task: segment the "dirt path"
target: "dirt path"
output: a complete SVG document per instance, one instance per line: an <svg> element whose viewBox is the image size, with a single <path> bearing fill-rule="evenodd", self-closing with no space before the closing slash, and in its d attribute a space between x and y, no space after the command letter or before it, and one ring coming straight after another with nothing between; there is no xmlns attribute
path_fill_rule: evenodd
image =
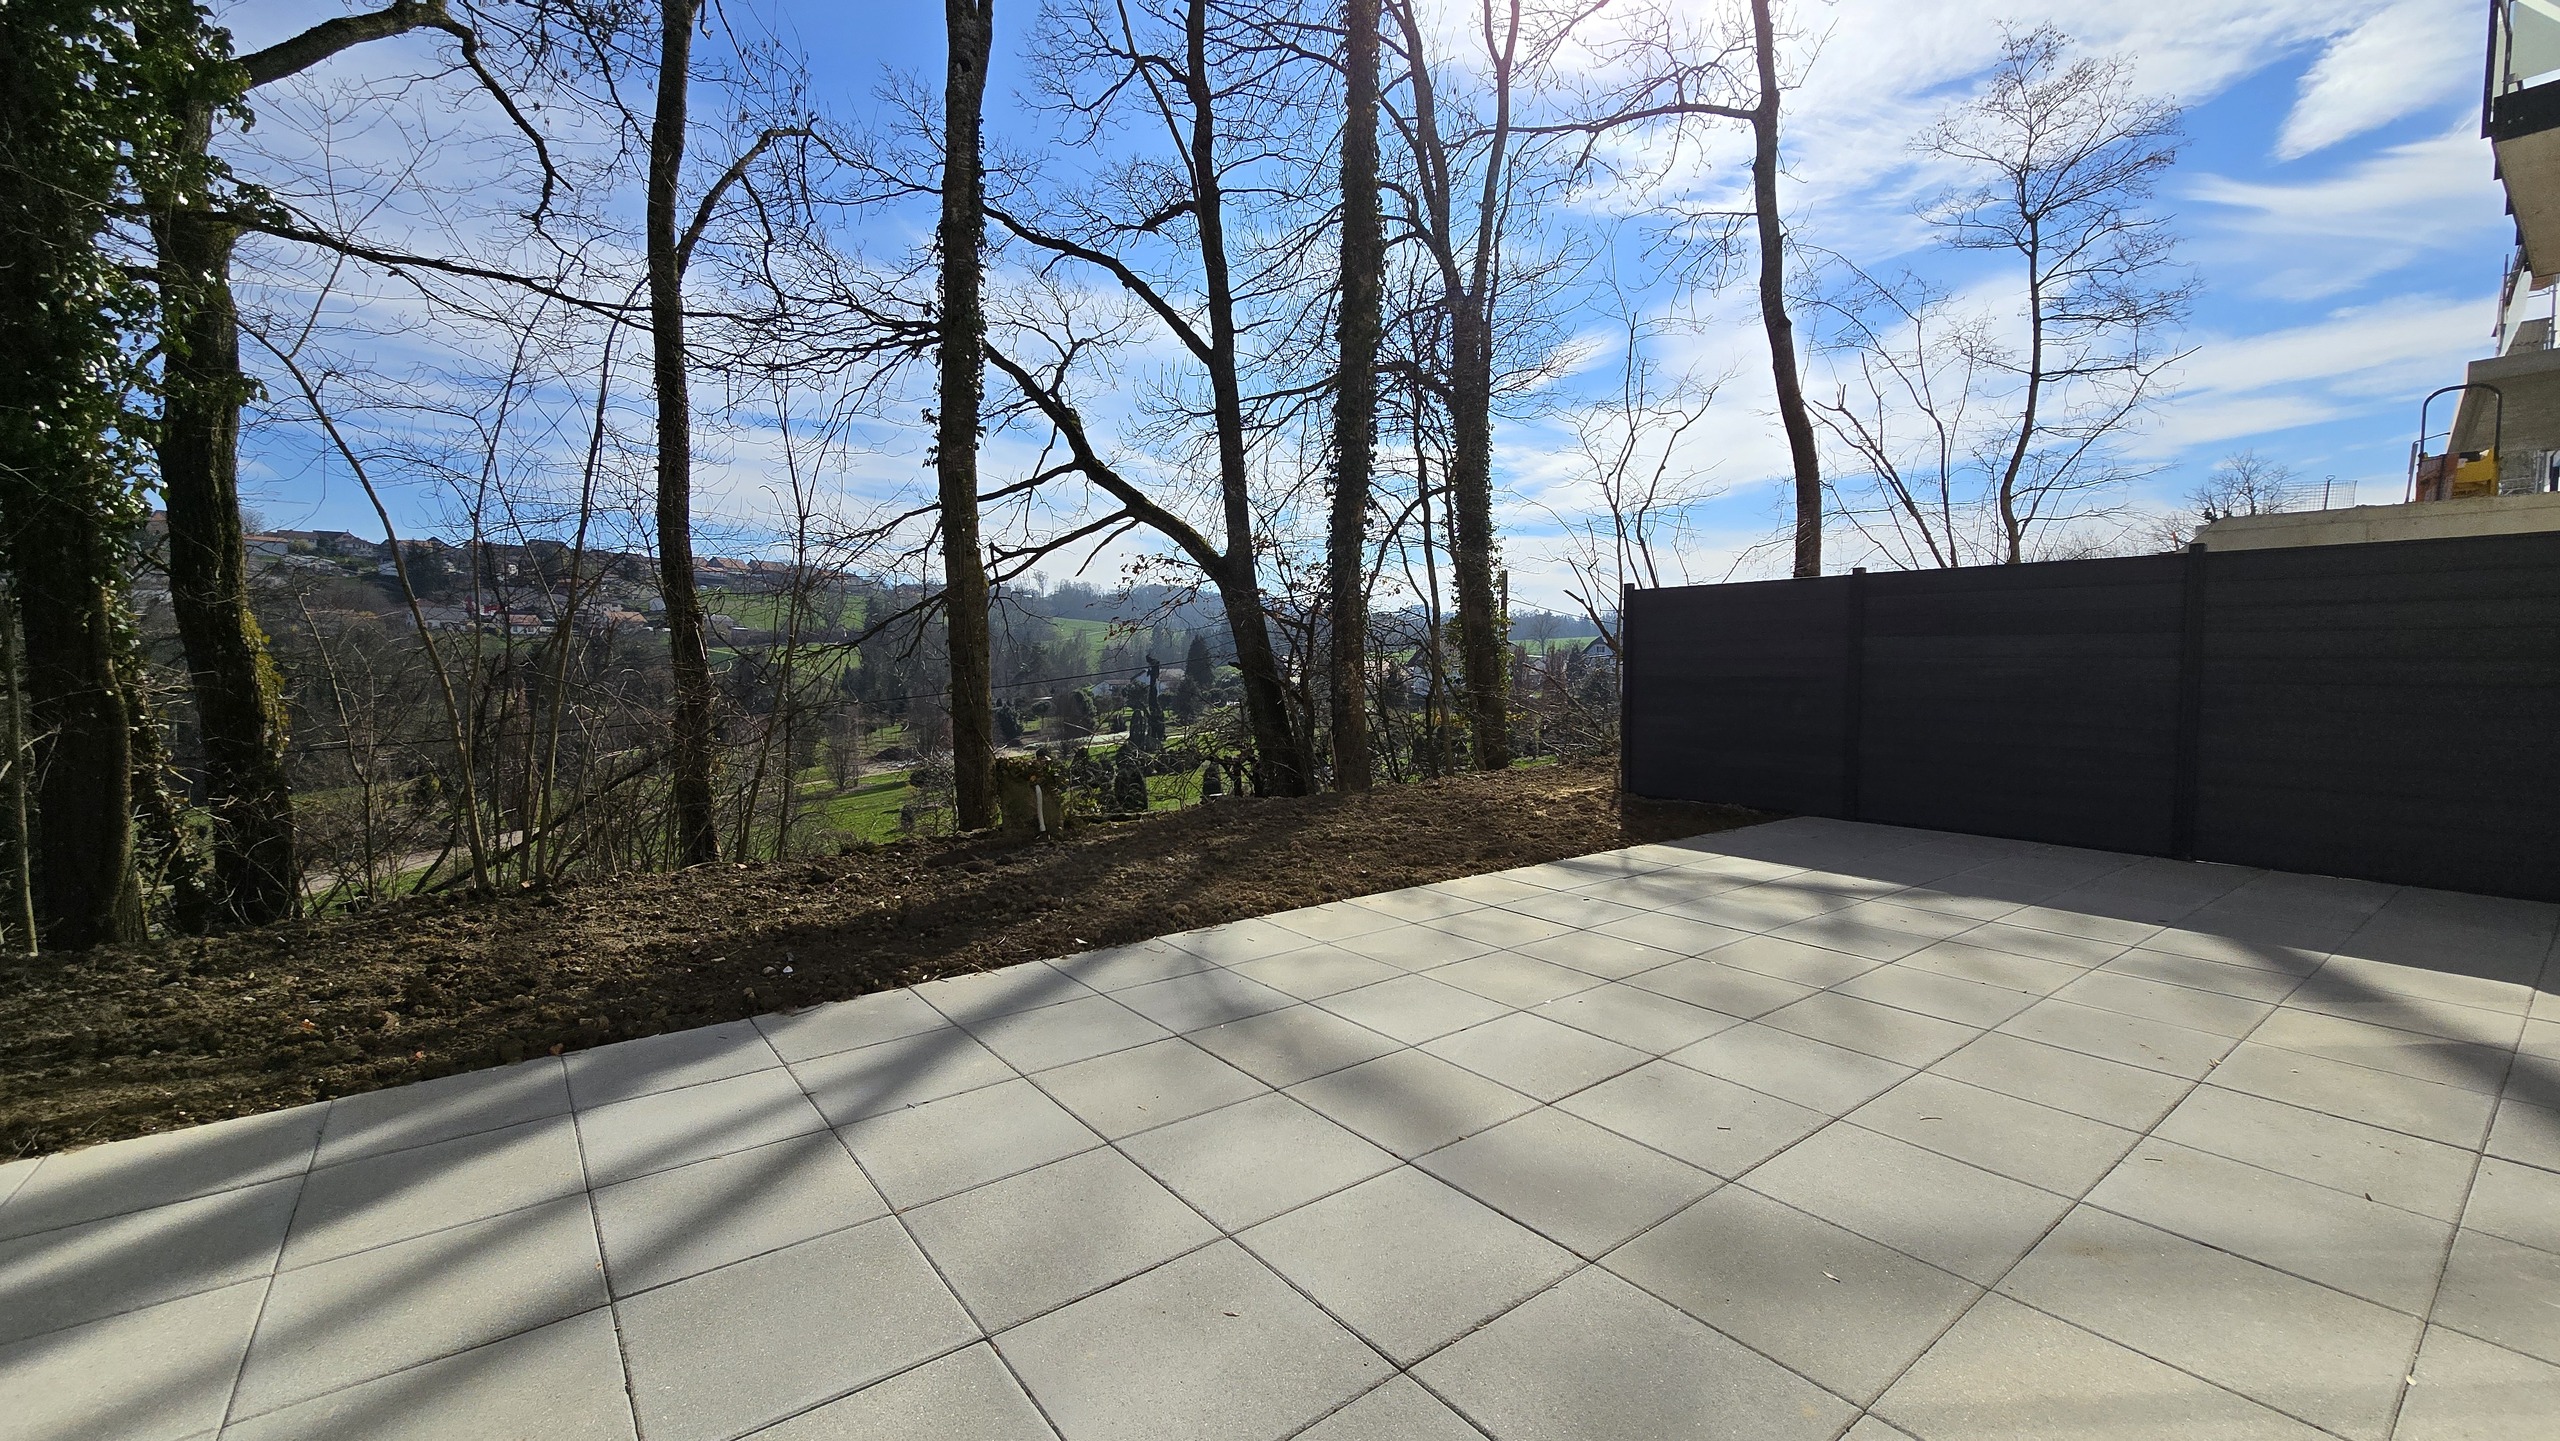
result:
<svg viewBox="0 0 2560 1441"><path fill-rule="evenodd" d="M170 1128L586 1046L848 996L942 974L1061 954L1308 904L1745 823L1756 816L1724 807L1621 805L1608 767L1545 767L1381 790L1369 796L1226 802L1083 829L1018 850L981 840L914 841L825 860L713 866L488 900L422 900L377 913L222 937L76 954L0 975L0 1158Z"/></svg>

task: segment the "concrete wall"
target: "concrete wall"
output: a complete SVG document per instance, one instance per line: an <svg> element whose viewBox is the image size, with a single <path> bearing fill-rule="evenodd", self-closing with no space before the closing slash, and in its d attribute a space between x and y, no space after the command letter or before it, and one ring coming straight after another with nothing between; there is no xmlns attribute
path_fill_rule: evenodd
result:
<svg viewBox="0 0 2560 1441"><path fill-rule="evenodd" d="M2560 493L2499 495L2420 504L2369 506L2222 519L2200 529L2197 539L2210 550L2230 551L2477 536L2518 535L2560 531Z"/></svg>

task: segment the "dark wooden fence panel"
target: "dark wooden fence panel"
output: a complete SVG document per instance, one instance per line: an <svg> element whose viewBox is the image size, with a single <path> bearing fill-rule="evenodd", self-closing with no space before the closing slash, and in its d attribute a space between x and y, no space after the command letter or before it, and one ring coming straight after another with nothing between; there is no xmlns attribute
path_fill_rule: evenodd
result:
<svg viewBox="0 0 2560 1441"><path fill-rule="evenodd" d="M1630 592L1627 609L1628 646L1648 657L1645 681L1630 690L1621 743L1629 757L1641 757L1649 794L1668 796L1722 795L1732 804L1807 814L1841 814L1848 604L1853 580L1836 577L1804 582L1784 581Z"/></svg>
<svg viewBox="0 0 2560 1441"><path fill-rule="evenodd" d="M2196 853L2216 860L2502 894L2560 898L2560 537L2545 534L2207 555Z"/></svg>
<svg viewBox="0 0 2560 1441"><path fill-rule="evenodd" d="M2164 852L2171 846L2182 562L2175 556L1867 576L1858 815L1869 820L2121 850Z"/></svg>
<svg viewBox="0 0 2560 1441"><path fill-rule="evenodd" d="M1628 598L1625 769L1632 792L2536 898L2560 900L2560 534L2154 557L1632 592Z"/></svg>

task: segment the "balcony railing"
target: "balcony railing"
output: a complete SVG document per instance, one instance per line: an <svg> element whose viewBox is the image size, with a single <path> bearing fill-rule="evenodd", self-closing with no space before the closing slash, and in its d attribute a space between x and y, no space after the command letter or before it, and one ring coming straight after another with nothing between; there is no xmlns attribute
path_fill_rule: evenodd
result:
<svg viewBox="0 0 2560 1441"><path fill-rule="evenodd" d="M2560 0L2491 0L2486 72L2484 77L2483 136L2506 141L2560 125Z"/></svg>

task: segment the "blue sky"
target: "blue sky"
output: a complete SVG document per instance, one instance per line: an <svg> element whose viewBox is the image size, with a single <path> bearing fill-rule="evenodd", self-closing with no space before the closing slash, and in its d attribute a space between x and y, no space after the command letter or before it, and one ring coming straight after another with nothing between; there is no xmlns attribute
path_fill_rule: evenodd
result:
<svg viewBox="0 0 2560 1441"><path fill-rule="evenodd" d="M1785 207L1799 235L1877 268L1940 267L1910 209L1935 180L1905 147L1938 108L1965 93L1998 51L2000 23L2058 22L2088 49L2134 56L2144 87L2186 102L2189 148L2158 194L2202 285L2184 341L2196 350L2129 449L2155 472L2139 499L2174 502L2224 455L2248 447L2368 502L2396 499L2420 397L2488 350L2499 278L2513 237L2477 124L2482 23L2470 0L2338 0L2317 6L2247 7L2207 0L1979 3L1975 0L1808 0L1793 7L1799 28L1823 36L1792 100ZM1680 457L1721 492L1701 510L1685 562L1694 579L1764 573L1770 561L1754 551L1779 525L1784 454L1767 400L1766 359L1745 295L1672 296L1653 292L1648 305L1684 305L1716 323L1679 341L1665 359L1731 377ZM920 0L767 0L770 21L806 47L825 108L858 118L886 68L940 75L940 7ZM1575 411L1611 373L1604 360L1557 388L1548 416L1505 426L1500 442L1510 558L1521 593L1552 602L1562 581L1552 554L1554 515L1575 513L1575 479L1557 459ZM289 423L254 432L246 475L270 521L379 530L359 496ZM707 465L705 509L739 518L756 508L758 452L749 441ZM917 475L921 436L905 455L893 426L881 453L864 458L850 485L891 488ZM260 43L307 7L256 3L233 11L244 44ZM1022 0L999 8L999 50L1015 54L1036 11ZM1005 96L1019 67L999 64L990 125L1020 131L1027 122ZM400 490L403 527L432 525L432 499ZM1706 184L1739 183L1735 151L1724 148Z"/></svg>

